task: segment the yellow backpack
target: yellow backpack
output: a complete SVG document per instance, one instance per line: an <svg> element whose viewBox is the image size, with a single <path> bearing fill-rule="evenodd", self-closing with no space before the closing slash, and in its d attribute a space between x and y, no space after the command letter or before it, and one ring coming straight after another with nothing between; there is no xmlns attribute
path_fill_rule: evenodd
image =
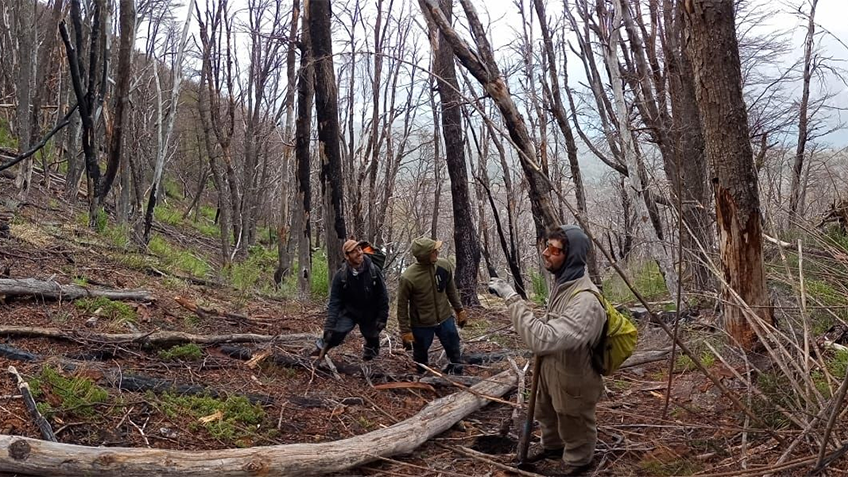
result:
<svg viewBox="0 0 848 477"><path fill-rule="evenodd" d="M571 298L582 292L589 292L596 296L605 310L607 318L604 324L602 335L598 343L592 350L592 365L599 374L606 376L612 375L633 352L636 346L638 334L636 328L630 320L622 314L607 300L599 293L590 289L582 289L572 294Z"/></svg>

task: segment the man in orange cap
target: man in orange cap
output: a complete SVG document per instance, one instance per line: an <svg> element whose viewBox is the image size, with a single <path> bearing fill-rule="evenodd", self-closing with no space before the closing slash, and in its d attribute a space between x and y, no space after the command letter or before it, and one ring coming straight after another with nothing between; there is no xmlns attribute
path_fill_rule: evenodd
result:
<svg viewBox="0 0 848 477"><path fill-rule="evenodd" d="M335 275L331 287L326 319L324 324L323 343L325 350L340 345L349 333L357 324L365 341L363 356L363 360L371 360L379 354L380 341L379 334L385 328L388 317L388 295L383 277L369 257L365 255L358 240L349 239L342 246L345 262Z"/></svg>

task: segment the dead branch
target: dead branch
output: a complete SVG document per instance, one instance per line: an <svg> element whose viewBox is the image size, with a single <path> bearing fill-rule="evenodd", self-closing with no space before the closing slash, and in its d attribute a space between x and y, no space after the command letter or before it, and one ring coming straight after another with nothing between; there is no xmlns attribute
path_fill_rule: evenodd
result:
<svg viewBox="0 0 848 477"><path fill-rule="evenodd" d="M0 336L27 337L39 337L73 341L86 341L112 344L129 343L136 343L149 346L163 347L186 343L213 345L225 343L262 343L274 341L279 342L305 342L313 340L317 337L311 334L265 335L249 333L218 335L199 335L175 331L160 331L141 333L108 334L102 333L82 333L76 330L65 331L54 328L47 328L8 326L0 326Z"/></svg>
<svg viewBox="0 0 848 477"><path fill-rule="evenodd" d="M24 401L26 407L45 440L56 442L57 440L51 426L37 409L36 403L30 391L29 385L18 372L14 366L9 366L8 371L17 379L17 386Z"/></svg>
<svg viewBox="0 0 848 477"><path fill-rule="evenodd" d="M515 388L515 375L509 369L471 388L472 393L462 392L435 400L413 417L384 429L338 441L315 444L296 444L224 450L215 452L151 449L90 447L49 442L15 436L0 435L0 471L72 477L88 475L112 475L119 474L123 477L144 477L150 475L186 477L216 475L231 477L262 475L291 476L322 475L357 467L382 458L411 452L425 442L448 429L460 420L485 405L487 401L474 395L501 396Z"/></svg>
<svg viewBox="0 0 848 477"><path fill-rule="evenodd" d="M155 301L155 298L149 290L125 290L99 289L74 285L63 285L53 281L44 281L31 278L23 279L0 279L0 295L5 295L6 297L33 296L50 299L73 300L86 297L104 297L115 300Z"/></svg>
<svg viewBox="0 0 848 477"><path fill-rule="evenodd" d="M270 320L263 320L256 317L250 317L246 315L200 306L187 297L179 296L175 296L174 301L188 310L193 312L202 318L217 317L223 318L228 321L238 324L270 325Z"/></svg>

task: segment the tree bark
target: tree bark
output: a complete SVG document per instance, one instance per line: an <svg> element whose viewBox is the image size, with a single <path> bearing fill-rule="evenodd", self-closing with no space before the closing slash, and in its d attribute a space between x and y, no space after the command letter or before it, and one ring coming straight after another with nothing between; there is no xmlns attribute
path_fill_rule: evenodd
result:
<svg viewBox="0 0 848 477"><path fill-rule="evenodd" d="M550 199L550 185L536 161L536 151L524 120L512 99L508 87L495 62L493 51L486 38L485 30L477 17L475 10L467 0L460 0L467 17L478 46L478 52L474 52L464 40L459 37L441 11L435 0L418 0L428 22L435 25L450 45L460 62L481 84L496 104L504 117L511 139L515 143L522 168L528 181L531 206L536 227L537 241L541 241L547 228L559 224Z"/></svg>
<svg viewBox="0 0 848 477"><path fill-rule="evenodd" d="M311 257L311 223L312 193L310 177L311 167L311 154L310 150L312 110L314 93L312 59L309 30L308 11L308 0L304 0L304 15L301 22L301 52L300 67L298 71L297 112L295 140L296 172L295 176L297 205L292 226L292 233L297 234L298 259L299 272L298 277L298 288L301 296L307 296L311 287L312 262Z"/></svg>
<svg viewBox="0 0 848 477"><path fill-rule="evenodd" d="M674 146L677 164L675 168L681 177L675 183L674 195L679 195L685 229L680 232L685 256L681 258L687 266L684 284L689 290L707 290L713 288L713 277L707 265L708 257L701 249L709 253L714 250L715 237L711 232L709 211L710 203L706 157L704 151L704 140L695 93L694 78L689 54L684 47L685 32L680 4L675 7L666 6L667 15L665 24L667 41L663 43L672 113L672 120L670 136Z"/></svg>
<svg viewBox="0 0 848 477"><path fill-rule="evenodd" d="M461 105L463 101L461 97L454 64L454 54L444 34L440 32L430 32L434 36L432 44L434 52L434 73L437 80L442 112L441 121L445 147L445 158L450 181L454 228L454 242L456 257L455 280L464 306L479 306L477 295L477 274L481 257L478 239L473 220L468 187L467 166L464 151ZM449 23L452 16L453 0L440 0L440 7Z"/></svg>
<svg viewBox="0 0 848 477"><path fill-rule="evenodd" d="M762 233L757 174L754 166L741 79L740 62L734 22L734 2L730 0L694 0L686 4L686 18L689 35L688 51L693 64L696 96L704 134L706 155L710 165L720 243L720 253L724 280L727 285L723 289L725 329L736 342L749 349L756 343L756 335L744 306L750 306L757 317L770 324L774 323L771 304L765 283L762 249ZM738 304L733 292L744 302Z"/></svg>
<svg viewBox="0 0 848 477"><path fill-rule="evenodd" d="M318 129L319 149L322 163L321 178L325 207L324 212L329 281L341 264L341 246L347 235L344 217L344 178L342 174L337 89L333 64L330 0L308 0L309 30L314 61L315 101Z"/></svg>
<svg viewBox="0 0 848 477"><path fill-rule="evenodd" d="M516 376L510 369L470 388L472 392L465 391L435 400L411 418L380 430L342 440L317 444L295 444L220 451L211 454L207 451L183 451L152 449L86 447L77 445L53 443L22 437L0 435L0 469L11 472L72 477L97 474L119 474L125 477L144 477L151 475L188 477L214 475L226 477L246 477L261 474L280 476L293 476L320 475L347 470L389 456L410 453L426 441L448 429L461 419L490 402L478 395L500 397L515 387Z"/></svg>
<svg viewBox="0 0 848 477"><path fill-rule="evenodd" d="M120 45L118 57L118 67L116 71L115 108L112 120L110 141L108 145L107 166L103 181L104 185L99 198L101 202L106 200L104 192L108 192L120 168L124 134L124 126L127 120L132 72L132 61L135 43L136 9L134 0L120 0L119 22L120 26Z"/></svg>
<svg viewBox="0 0 848 477"><path fill-rule="evenodd" d="M285 99L285 118L282 165L283 169L282 190L280 201L281 214L278 229L278 261L276 274L283 275L291 269L290 238L293 234L297 238L299 229L294 227L296 220L297 210L293 214L290 210L290 196L285 190L291 182L291 177L290 173L293 153L295 148L292 143L295 139L294 112L298 73L296 58L298 25L300 16L300 7L299 0L293 0L292 5L292 11L290 21L290 30L286 55L287 83L287 89ZM296 203L299 195L296 188L294 195Z"/></svg>
<svg viewBox="0 0 848 477"><path fill-rule="evenodd" d="M104 297L116 300L155 301L155 297L148 290L121 290L97 289L72 285L63 285L53 281L43 281L31 278L23 279L10 279L0 278L0 296L12 297L23 296L36 296L44 298L70 300L86 297Z"/></svg>

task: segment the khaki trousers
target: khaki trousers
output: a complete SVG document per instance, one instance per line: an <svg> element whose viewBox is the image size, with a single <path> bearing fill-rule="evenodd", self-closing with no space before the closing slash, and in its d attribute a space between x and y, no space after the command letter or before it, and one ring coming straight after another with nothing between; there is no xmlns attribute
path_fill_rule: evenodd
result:
<svg viewBox="0 0 848 477"><path fill-rule="evenodd" d="M540 423L542 434L542 444L545 449L564 448L563 459L566 464L579 466L590 463L593 457L597 439L597 431L595 411L603 389L602 377L590 369L575 371L567 370L553 355L543 359L536 405L536 419Z"/></svg>

